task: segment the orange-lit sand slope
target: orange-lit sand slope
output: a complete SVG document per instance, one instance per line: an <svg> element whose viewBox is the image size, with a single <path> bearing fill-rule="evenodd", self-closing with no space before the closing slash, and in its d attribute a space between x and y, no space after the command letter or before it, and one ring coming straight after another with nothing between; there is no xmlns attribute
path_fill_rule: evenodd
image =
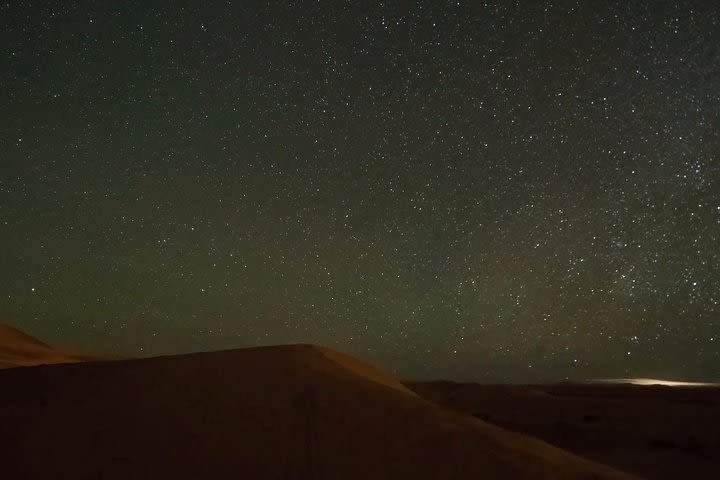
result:
<svg viewBox="0 0 720 480"><path fill-rule="evenodd" d="M581 458L537 440L440 407L417 396L390 375L349 356L325 348L299 345L226 351L124 361L45 366L0 371L0 460L5 478L192 478L424 479L511 478L619 479L631 477L607 467Z"/></svg>
<svg viewBox="0 0 720 480"><path fill-rule="evenodd" d="M46 364L72 363L95 360L109 359L109 357L99 356L57 349L50 346L12 327L0 324L0 369L24 366L30 366Z"/></svg>
<svg viewBox="0 0 720 480"><path fill-rule="evenodd" d="M639 384L620 383L539 385L535 386L505 385L487 385L447 382L408 383L409 387L426 399L514 431L529 434L586 457L653 479L700 478L717 478L720 462L720 386L672 383L668 385L654 385L657 381L642 380Z"/></svg>

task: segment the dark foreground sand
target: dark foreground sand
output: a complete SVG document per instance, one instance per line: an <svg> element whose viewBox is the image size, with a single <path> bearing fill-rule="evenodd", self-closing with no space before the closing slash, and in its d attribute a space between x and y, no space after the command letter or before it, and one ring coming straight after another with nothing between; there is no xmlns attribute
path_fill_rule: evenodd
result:
<svg viewBox="0 0 720 480"><path fill-rule="evenodd" d="M299 345L203 353L149 359L11 368L0 371L0 476L5 479L246 478L370 479L531 478L616 479L631 477L611 468L584 459L530 437L505 430L469 416L446 409L424 400L391 376L347 355L320 347Z"/></svg>
<svg viewBox="0 0 720 480"><path fill-rule="evenodd" d="M688 478L720 478L720 387L682 387L593 384L564 384L545 386L496 386L442 382L408 383L409 387L422 396L437 403L514 431L526 433L581 455L648 478L667 479Z"/></svg>

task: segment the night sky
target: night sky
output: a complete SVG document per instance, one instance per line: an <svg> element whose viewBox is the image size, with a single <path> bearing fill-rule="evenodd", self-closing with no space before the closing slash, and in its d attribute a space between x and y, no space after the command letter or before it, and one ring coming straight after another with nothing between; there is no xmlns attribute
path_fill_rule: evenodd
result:
<svg viewBox="0 0 720 480"><path fill-rule="evenodd" d="M11 0L0 5L0 319L52 343L134 357L283 343L318 343L352 353L405 377L509 382L634 376L720 381L720 6L715 2L618 1L398 2L333 1L223 2L92 2Z"/></svg>

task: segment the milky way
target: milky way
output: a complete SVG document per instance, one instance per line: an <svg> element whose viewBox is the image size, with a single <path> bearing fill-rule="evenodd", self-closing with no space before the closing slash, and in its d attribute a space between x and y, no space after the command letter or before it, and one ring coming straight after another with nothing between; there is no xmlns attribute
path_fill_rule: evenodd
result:
<svg viewBox="0 0 720 480"><path fill-rule="evenodd" d="M719 381L720 372L720 7L713 2L347 2L194 2L185 8L174 2L10 2L0 6L0 309L2 320L51 342L136 356L295 342L320 343L361 356L403 376L503 381L544 381L586 378L643 377Z"/></svg>

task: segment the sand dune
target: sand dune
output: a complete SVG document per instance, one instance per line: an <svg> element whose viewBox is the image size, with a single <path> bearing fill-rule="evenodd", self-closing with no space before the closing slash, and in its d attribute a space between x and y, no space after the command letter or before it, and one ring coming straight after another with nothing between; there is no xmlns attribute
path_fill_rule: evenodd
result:
<svg viewBox="0 0 720 480"><path fill-rule="evenodd" d="M532 438L513 433L423 400L392 376L338 351L306 345L258 348L123 361L0 370L0 460L5 478L262 478L355 479L382 478L403 479L472 478L631 478L625 474L586 460Z"/></svg>
<svg viewBox="0 0 720 480"><path fill-rule="evenodd" d="M94 360L107 360L111 357L54 348L17 329L0 323L0 369L24 366L31 366L47 364L72 363Z"/></svg>

